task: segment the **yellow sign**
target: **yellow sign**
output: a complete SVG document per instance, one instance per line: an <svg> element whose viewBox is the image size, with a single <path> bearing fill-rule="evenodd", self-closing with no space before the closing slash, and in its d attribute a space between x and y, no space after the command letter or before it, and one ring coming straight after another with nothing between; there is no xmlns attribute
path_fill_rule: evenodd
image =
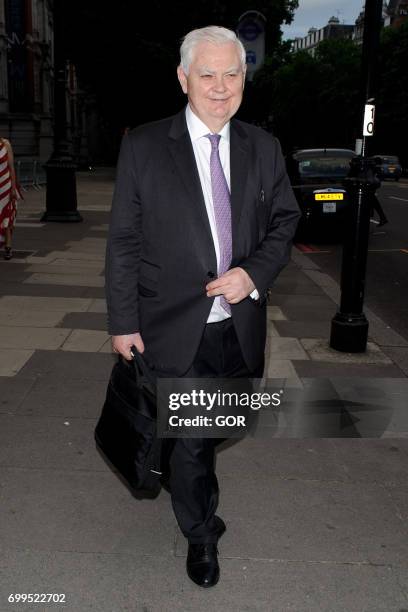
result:
<svg viewBox="0 0 408 612"><path fill-rule="evenodd" d="M336 200L343 200L344 198L344 194L342 193L316 193L315 196L315 200L325 201Z"/></svg>

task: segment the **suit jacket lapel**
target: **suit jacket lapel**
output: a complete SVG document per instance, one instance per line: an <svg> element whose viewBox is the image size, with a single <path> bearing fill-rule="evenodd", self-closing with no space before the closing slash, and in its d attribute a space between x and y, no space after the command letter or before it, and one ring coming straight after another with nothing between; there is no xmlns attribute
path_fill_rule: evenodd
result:
<svg viewBox="0 0 408 612"><path fill-rule="evenodd" d="M240 125L232 119L230 131L230 151L231 207L232 225L233 249L234 251L234 238L237 234L238 226L244 202L249 163L249 147L247 135Z"/></svg>
<svg viewBox="0 0 408 612"><path fill-rule="evenodd" d="M207 255L212 252L215 259L215 253L213 241L202 189L191 141L188 131L185 116L185 112L183 109L174 119L169 134L169 149L177 168L178 173L187 192L188 192L191 203L192 220L197 222L200 238L204 242L203 246Z"/></svg>

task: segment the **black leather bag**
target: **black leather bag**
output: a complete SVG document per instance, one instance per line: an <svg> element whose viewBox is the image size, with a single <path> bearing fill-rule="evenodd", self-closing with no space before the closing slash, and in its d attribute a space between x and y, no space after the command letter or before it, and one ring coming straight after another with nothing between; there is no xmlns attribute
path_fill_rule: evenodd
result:
<svg viewBox="0 0 408 612"><path fill-rule="evenodd" d="M151 371L146 364L141 354L137 352L136 348L132 347L133 361L128 361L120 356L113 368L107 390L106 399L99 420L95 429L95 439L98 447L131 488L137 491L143 490L156 493L160 490L161 462L161 446L162 440L157 438L156 433L157 410L156 401L156 381Z"/></svg>

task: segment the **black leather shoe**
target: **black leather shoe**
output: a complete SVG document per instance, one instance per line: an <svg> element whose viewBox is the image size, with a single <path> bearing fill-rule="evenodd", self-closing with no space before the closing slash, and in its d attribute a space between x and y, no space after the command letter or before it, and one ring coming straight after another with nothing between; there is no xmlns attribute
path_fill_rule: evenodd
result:
<svg viewBox="0 0 408 612"><path fill-rule="evenodd" d="M226 530L226 526L224 522L219 516L215 515L214 518L217 526L218 532L218 538L219 538L223 535Z"/></svg>
<svg viewBox="0 0 408 612"><path fill-rule="evenodd" d="M217 557L218 552L216 544L189 544L187 560L187 573L191 580L201 587L210 587L216 585L219 579L220 574L220 570Z"/></svg>

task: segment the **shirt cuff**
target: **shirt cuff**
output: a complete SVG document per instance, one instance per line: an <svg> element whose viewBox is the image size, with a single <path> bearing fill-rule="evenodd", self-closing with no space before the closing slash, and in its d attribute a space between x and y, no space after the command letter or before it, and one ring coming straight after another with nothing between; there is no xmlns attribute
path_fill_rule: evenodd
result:
<svg viewBox="0 0 408 612"><path fill-rule="evenodd" d="M254 289L250 294L250 296L249 297L254 300L259 300L259 296L260 297L258 292L257 289Z"/></svg>

